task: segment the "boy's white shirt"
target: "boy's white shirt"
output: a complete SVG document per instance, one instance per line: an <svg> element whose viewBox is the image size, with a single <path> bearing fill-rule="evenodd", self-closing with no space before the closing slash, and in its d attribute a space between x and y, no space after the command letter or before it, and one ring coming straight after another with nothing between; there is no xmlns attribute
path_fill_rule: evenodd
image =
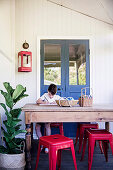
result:
<svg viewBox="0 0 113 170"><path fill-rule="evenodd" d="M49 93L45 93L39 98L44 101L49 101L47 102L52 103L56 101L54 100L59 100L61 97L58 95L54 95L53 98L50 98L48 94Z"/></svg>

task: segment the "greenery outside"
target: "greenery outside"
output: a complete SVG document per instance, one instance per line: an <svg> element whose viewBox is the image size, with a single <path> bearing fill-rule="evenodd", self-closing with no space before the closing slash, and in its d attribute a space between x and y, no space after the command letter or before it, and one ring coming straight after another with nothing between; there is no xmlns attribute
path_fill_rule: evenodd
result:
<svg viewBox="0 0 113 170"><path fill-rule="evenodd" d="M59 67L44 67L44 79L45 83L43 84L48 85L51 83L53 83L57 85L61 85L61 68ZM78 71L78 85L85 85L86 83L86 63L82 63L79 68ZM77 85L77 71L75 66L73 67L70 66L69 69L69 84L72 85Z"/></svg>
<svg viewBox="0 0 113 170"><path fill-rule="evenodd" d="M56 67L44 67L44 80L46 83L47 86L49 82L53 83L57 85L61 85L61 68L59 67L54 68Z"/></svg>

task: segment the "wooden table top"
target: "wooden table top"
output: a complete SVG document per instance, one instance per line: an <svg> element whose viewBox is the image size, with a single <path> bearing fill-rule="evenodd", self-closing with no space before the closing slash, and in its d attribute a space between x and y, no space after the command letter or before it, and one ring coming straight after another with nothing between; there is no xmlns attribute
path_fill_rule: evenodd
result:
<svg viewBox="0 0 113 170"><path fill-rule="evenodd" d="M91 107L80 107L79 105L72 107L61 107L57 105L44 105L40 104L42 105L33 104L29 103L22 107L22 111L29 112L46 112L44 111L49 112L113 112L113 104L108 104L94 105Z"/></svg>

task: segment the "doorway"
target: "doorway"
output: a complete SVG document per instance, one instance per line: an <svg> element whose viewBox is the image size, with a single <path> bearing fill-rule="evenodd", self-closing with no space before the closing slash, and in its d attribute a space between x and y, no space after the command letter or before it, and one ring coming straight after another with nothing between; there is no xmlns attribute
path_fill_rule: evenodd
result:
<svg viewBox="0 0 113 170"><path fill-rule="evenodd" d="M57 94L63 97L73 97L74 99L78 99L81 95L81 88L88 87L90 86L90 77L89 56L89 40L61 40L48 39L46 40L41 40L41 91L41 95L47 92L48 86L52 83L53 83L57 85ZM64 123L64 132L66 136L72 137L76 135L76 123ZM68 130L71 129L71 131Z"/></svg>

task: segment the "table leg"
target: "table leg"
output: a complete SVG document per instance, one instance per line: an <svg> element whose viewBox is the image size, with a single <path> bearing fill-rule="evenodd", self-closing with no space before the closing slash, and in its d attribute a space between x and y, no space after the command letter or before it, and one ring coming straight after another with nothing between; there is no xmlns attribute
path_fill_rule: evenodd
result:
<svg viewBox="0 0 113 170"><path fill-rule="evenodd" d="M27 130L26 137L26 165L27 169L31 169L31 151L30 153L31 149L31 124L26 124L26 132Z"/></svg>
<svg viewBox="0 0 113 170"><path fill-rule="evenodd" d="M105 122L105 129L109 131L109 122Z"/></svg>
<svg viewBox="0 0 113 170"><path fill-rule="evenodd" d="M31 144L33 140L33 123L31 123Z"/></svg>

